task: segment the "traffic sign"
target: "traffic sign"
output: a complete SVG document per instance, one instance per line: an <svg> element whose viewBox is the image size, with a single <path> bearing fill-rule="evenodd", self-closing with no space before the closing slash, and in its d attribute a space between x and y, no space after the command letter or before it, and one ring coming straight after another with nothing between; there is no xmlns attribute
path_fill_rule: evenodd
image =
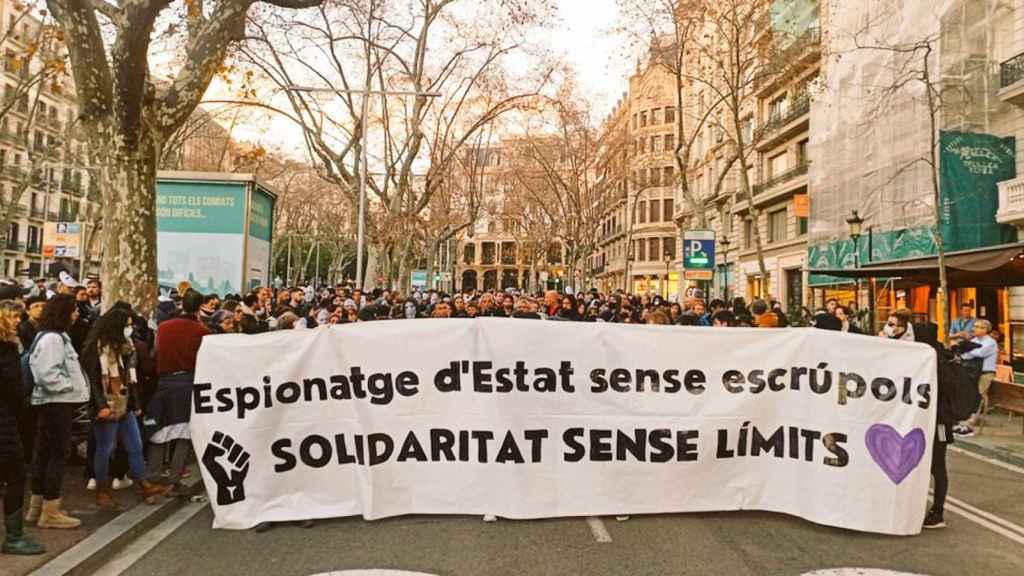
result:
<svg viewBox="0 0 1024 576"><path fill-rule="evenodd" d="M684 271L684 280L698 280L709 281L713 280L714 270L688 270L690 269Z"/></svg>
<svg viewBox="0 0 1024 576"><path fill-rule="evenodd" d="M685 270L705 270L711 272L715 266L715 232L708 230L686 230L683 235L683 245L684 255L683 266Z"/></svg>

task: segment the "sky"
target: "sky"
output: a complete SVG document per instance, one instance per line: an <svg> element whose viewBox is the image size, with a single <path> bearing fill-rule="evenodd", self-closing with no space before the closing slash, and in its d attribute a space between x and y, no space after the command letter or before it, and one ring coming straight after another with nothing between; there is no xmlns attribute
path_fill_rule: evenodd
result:
<svg viewBox="0 0 1024 576"><path fill-rule="evenodd" d="M556 0L564 26L556 33L551 35L548 40L554 50L563 52L575 66L581 83L585 89L599 120L611 112L617 100L628 85L631 58L626 52L624 40L615 36L611 30L619 18L615 0Z"/></svg>
<svg viewBox="0 0 1024 576"><path fill-rule="evenodd" d="M618 20L617 0L552 0L559 11L560 21L533 40L543 45L556 54L564 55L576 70L578 83L592 107L592 120L597 124L608 115L627 86L633 59L628 52L627 41L614 33L613 29ZM280 117L272 117L234 127L233 136L239 140L262 144L286 153L303 156L305 152L301 129L287 119ZM216 80L206 98L213 99L224 94L225 87Z"/></svg>

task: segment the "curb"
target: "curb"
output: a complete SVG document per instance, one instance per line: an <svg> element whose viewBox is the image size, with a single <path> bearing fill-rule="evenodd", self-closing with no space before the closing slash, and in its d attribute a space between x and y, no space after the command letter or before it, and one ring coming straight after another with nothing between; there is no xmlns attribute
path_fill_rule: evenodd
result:
<svg viewBox="0 0 1024 576"><path fill-rule="evenodd" d="M143 502L122 513L71 548L62 553L31 573L31 576L74 576L90 574L110 560L112 556L143 534L157 525L186 505L189 501L189 497L166 498L160 505L149 505ZM188 489L189 496L202 492L201 476L197 473L192 477L181 481Z"/></svg>
<svg viewBox="0 0 1024 576"><path fill-rule="evenodd" d="M958 447L970 452L1009 464L1020 467L1024 467L1024 455L1006 449L996 448L981 445L974 442L969 438L959 438L959 436L951 446Z"/></svg>

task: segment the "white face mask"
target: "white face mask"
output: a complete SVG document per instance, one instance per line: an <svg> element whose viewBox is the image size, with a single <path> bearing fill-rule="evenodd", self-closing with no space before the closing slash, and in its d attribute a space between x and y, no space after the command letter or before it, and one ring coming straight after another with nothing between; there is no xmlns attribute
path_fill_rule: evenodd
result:
<svg viewBox="0 0 1024 576"><path fill-rule="evenodd" d="M124 328L124 335L127 340L131 340L133 333L133 328L130 326Z"/></svg>
<svg viewBox="0 0 1024 576"><path fill-rule="evenodd" d="M886 324L883 329L884 333L890 338L894 338L902 334L898 332L897 328L888 324Z"/></svg>

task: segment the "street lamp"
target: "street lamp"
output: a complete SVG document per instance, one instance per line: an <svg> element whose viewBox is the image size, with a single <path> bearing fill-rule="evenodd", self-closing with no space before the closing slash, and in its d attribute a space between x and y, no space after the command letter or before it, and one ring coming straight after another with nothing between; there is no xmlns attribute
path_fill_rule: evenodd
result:
<svg viewBox="0 0 1024 576"><path fill-rule="evenodd" d="M360 171L358 206L356 279L355 286L360 289L364 288L363 279L364 266L363 253L365 242L365 231L368 165L367 141L369 106L369 97L375 95L384 96L408 96L428 98L438 98L442 96L438 93L415 91L355 89L318 88L291 85L284 88L289 91L313 93L357 94L362 95L360 149L359 165Z"/></svg>
<svg viewBox="0 0 1024 576"><path fill-rule="evenodd" d="M664 252L663 257L666 267L666 273L664 289L664 298L667 299L669 294L669 283L670 269L671 263L673 259L671 253L666 249Z"/></svg>
<svg viewBox="0 0 1024 576"><path fill-rule="evenodd" d="M859 239L862 234L862 226L864 221L859 215L857 210L853 210L850 218L846 219L849 229L850 236L854 244L854 248L853 252L855 269L859 269ZM860 305L859 301L860 291L860 277L857 275L855 285L856 289L855 296L855 300L859 314Z"/></svg>
<svg viewBox="0 0 1024 576"><path fill-rule="evenodd" d="M630 270L632 263L636 261L634 247L632 241L630 241L627 247L627 254L626 259L627 263L624 280L624 289L627 294L631 294Z"/></svg>
<svg viewBox="0 0 1024 576"><path fill-rule="evenodd" d="M729 297L729 279L728 275L729 269L728 255L731 242L727 235L723 235L719 245L722 245L724 265L723 263L724 271L724 299L728 305Z"/></svg>

